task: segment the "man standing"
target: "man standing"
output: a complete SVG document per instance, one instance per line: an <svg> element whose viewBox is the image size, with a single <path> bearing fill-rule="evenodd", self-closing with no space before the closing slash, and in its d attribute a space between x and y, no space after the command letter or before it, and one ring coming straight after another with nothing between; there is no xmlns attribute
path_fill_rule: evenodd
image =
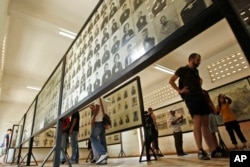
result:
<svg viewBox="0 0 250 167"><path fill-rule="evenodd" d="M68 130L69 132L70 123L70 119L71 118L67 117L63 119L62 122L62 135L61 146L63 150L65 153L66 155L67 151L67 146L69 141L68 140L69 133ZM64 155L61 150L60 159L60 163L63 164L64 164L66 160L65 159Z"/></svg>
<svg viewBox="0 0 250 167"><path fill-rule="evenodd" d="M91 132L90 139L92 146L92 147L95 151L94 152L94 158L96 162L96 164L107 164L107 160L108 156L107 151L106 136L105 129L103 125L103 118L106 107L106 104L104 100L101 99L103 98L99 98L99 99L95 101L95 104L91 104L90 107L92 113Z"/></svg>
<svg viewBox="0 0 250 167"><path fill-rule="evenodd" d="M209 113L210 115L209 107L203 95L201 86L199 73L197 68L200 64L201 60L201 56L196 53L192 53L189 57L188 61L189 61L188 65L179 68L175 73L169 80L170 85L181 95L185 102L188 109L193 120L193 131L195 140L198 150L198 158L202 160L208 160L210 159L207 153L203 150L202 143L202 135L204 138L206 143L210 150L216 151L216 147L215 143L211 139L211 133L208 127ZM175 82L179 77L179 88ZM222 153L218 152L217 155L222 155Z"/></svg>
<svg viewBox="0 0 250 167"><path fill-rule="evenodd" d="M76 112L71 116L71 120L70 125L69 133L71 140L71 146L72 152L70 162L73 164L78 164L79 162L79 155L78 140L79 126L80 116L78 111Z"/></svg>
<svg viewBox="0 0 250 167"><path fill-rule="evenodd" d="M3 156L2 161L3 159L2 163L3 165L6 164L6 160L7 150L9 146L10 142L10 136L12 133L12 129L8 129L7 131L7 135L6 133L4 137L4 142L2 144L3 154Z"/></svg>
<svg viewBox="0 0 250 167"><path fill-rule="evenodd" d="M183 156L187 154L185 152L184 154L183 147L183 136L181 127L183 120L183 115L182 115L179 117L178 117L175 115L176 111L172 110L171 109L170 114L168 121L173 131L174 141L175 139L175 145L176 151L178 156Z"/></svg>

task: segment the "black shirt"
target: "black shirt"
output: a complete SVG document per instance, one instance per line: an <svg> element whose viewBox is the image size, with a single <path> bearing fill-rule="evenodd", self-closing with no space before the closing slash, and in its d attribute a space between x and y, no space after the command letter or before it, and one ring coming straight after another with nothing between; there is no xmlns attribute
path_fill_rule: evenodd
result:
<svg viewBox="0 0 250 167"><path fill-rule="evenodd" d="M188 87L189 91L188 95L189 94L202 94L202 90L200 82L200 78L198 70L196 68L194 69L189 68L188 66L183 66L185 67L180 67L175 73L175 75L179 76L181 81L179 81L179 83L181 82L181 88L186 87Z"/></svg>
<svg viewBox="0 0 250 167"><path fill-rule="evenodd" d="M73 131L79 131L79 123L80 117L79 112L75 112L71 117L71 121L70 125L72 125L74 119L76 119L77 120L75 126L73 127Z"/></svg>

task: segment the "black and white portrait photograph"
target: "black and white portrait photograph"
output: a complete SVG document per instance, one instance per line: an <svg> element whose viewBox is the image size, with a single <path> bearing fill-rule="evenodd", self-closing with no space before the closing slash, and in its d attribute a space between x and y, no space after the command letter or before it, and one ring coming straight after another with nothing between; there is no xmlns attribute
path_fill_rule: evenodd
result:
<svg viewBox="0 0 250 167"><path fill-rule="evenodd" d="M130 4L129 3L125 3L122 5L120 11L121 9L120 16L120 22L121 26L130 16L131 12Z"/></svg>
<svg viewBox="0 0 250 167"><path fill-rule="evenodd" d="M111 30L111 35L112 35L120 28L120 24L117 18L118 17L113 17L110 21L110 22L109 26Z"/></svg>
<svg viewBox="0 0 250 167"><path fill-rule="evenodd" d="M148 24L148 20L149 20L147 17L147 11L143 10L140 10L135 13L136 14L136 18L134 18L136 25L138 33L139 32Z"/></svg>
<svg viewBox="0 0 250 167"><path fill-rule="evenodd" d="M105 27L102 32L102 36L101 45L103 46L109 39L109 34L108 29L109 28Z"/></svg>
<svg viewBox="0 0 250 167"><path fill-rule="evenodd" d="M104 72L102 78L102 85L105 83L111 78L112 74L108 63L105 63L104 68Z"/></svg>
<svg viewBox="0 0 250 167"><path fill-rule="evenodd" d="M154 17L156 17L165 7L166 9L167 4L167 0L154 0L152 6L151 11Z"/></svg>
<svg viewBox="0 0 250 167"><path fill-rule="evenodd" d="M120 56L119 53L115 53L113 60L114 58L113 62L114 61L113 63L112 70L112 75L113 75L119 72L123 69Z"/></svg>
<svg viewBox="0 0 250 167"><path fill-rule="evenodd" d="M117 36L117 32L112 38L111 53L114 54L118 52L121 46L121 42L118 35Z"/></svg>
<svg viewBox="0 0 250 167"><path fill-rule="evenodd" d="M156 31L158 40L161 41L165 39L179 28L183 25L183 24L177 14L177 12L175 8L173 3L169 3L167 7L159 14L155 17L153 21L154 27Z"/></svg>
<svg viewBox="0 0 250 167"><path fill-rule="evenodd" d="M101 82L98 70L96 73L95 71L95 76L94 85L93 83L94 90L95 90L101 86Z"/></svg>
<svg viewBox="0 0 250 167"><path fill-rule="evenodd" d="M122 42L122 46L126 45L127 42L132 39L135 35L135 33L133 29L132 20L131 20L127 22L123 25L123 31Z"/></svg>
<svg viewBox="0 0 250 167"><path fill-rule="evenodd" d="M109 46L110 45L106 44L103 46L102 56L101 60L102 64L104 64L110 59L110 55L111 55L109 48L108 50Z"/></svg>

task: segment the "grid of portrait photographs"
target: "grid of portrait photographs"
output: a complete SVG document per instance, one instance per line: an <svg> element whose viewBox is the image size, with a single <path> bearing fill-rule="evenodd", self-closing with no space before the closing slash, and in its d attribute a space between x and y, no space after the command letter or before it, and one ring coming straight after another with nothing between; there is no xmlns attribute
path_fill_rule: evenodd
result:
<svg viewBox="0 0 250 167"><path fill-rule="evenodd" d="M156 122L158 127L159 136L161 136L172 135L173 133L172 127L170 121L169 123L170 111L173 110L177 113L174 115L178 116L176 117L183 116L182 130L183 132L187 131L191 131L193 128L193 124L192 119L184 102L180 102L167 106L155 111L154 112L156 118Z"/></svg>
<svg viewBox="0 0 250 167"><path fill-rule="evenodd" d="M121 142L121 133L114 133L116 134L107 135L106 137L106 141L107 145L118 144L122 143Z"/></svg>
<svg viewBox="0 0 250 167"><path fill-rule="evenodd" d="M33 147L53 147L55 143L55 128L49 128L49 129L38 135L34 137L33 143Z"/></svg>
<svg viewBox="0 0 250 167"><path fill-rule="evenodd" d="M91 125L91 111L89 107L87 107L79 111L80 117L79 129L78 140L80 141L88 139L90 137Z"/></svg>
<svg viewBox="0 0 250 167"><path fill-rule="evenodd" d="M124 69L130 65L159 43L170 35L183 25L183 21L181 17L181 9L187 7L191 12L199 1L207 7L206 2L202 0L179 0L181 1L166 0L104 0L83 29L66 55L66 63L64 81L62 113L63 113L71 108L94 91L106 83L111 81L114 76L118 75ZM191 16L194 17L195 13Z"/></svg>
<svg viewBox="0 0 250 167"><path fill-rule="evenodd" d="M140 78L138 78L128 84L125 84L125 86L122 86L113 92L109 94L104 96L104 98L107 103L107 109L106 113L110 116L112 124L112 126L108 131L107 129L107 133L119 132L123 130L128 129L139 126L142 124L141 117L141 110L139 92L138 79Z"/></svg>
<svg viewBox="0 0 250 167"><path fill-rule="evenodd" d="M28 110L25 117L24 131L22 138L22 142L26 140L31 137L33 122L34 115L35 109L35 101L34 101Z"/></svg>
<svg viewBox="0 0 250 167"><path fill-rule="evenodd" d="M37 100L37 105L35 115L34 128L32 134L34 134L38 131L49 126L52 122L56 120L58 116L58 112L60 91L61 86L62 70L62 63L60 63L60 64L54 72L53 74L39 94Z"/></svg>

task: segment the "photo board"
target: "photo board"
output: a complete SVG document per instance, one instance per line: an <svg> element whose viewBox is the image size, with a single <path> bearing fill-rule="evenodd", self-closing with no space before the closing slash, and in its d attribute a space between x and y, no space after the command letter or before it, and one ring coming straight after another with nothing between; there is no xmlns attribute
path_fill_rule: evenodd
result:
<svg viewBox="0 0 250 167"><path fill-rule="evenodd" d="M57 67L45 85L40 92L37 98L37 105L35 115L34 127L33 131L33 135L40 130L47 128L53 124L56 120L58 118L59 108L58 110L59 104L59 100L61 84L62 76L62 71L63 63L61 62Z"/></svg>

